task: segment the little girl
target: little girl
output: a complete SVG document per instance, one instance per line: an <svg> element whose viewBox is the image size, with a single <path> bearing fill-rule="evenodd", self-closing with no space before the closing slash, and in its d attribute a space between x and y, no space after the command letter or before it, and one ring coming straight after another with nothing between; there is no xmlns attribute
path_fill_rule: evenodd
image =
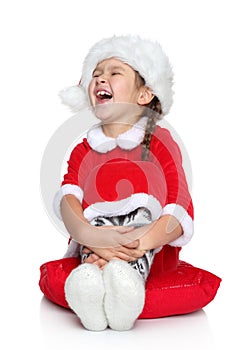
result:
<svg viewBox="0 0 233 350"><path fill-rule="evenodd" d="M85 60L80 85L62 91L62 100L76 111L90 105L101 122L89 130L85 139L73 149L68 164L68 170L54 201L54 207L57 214L63 221L72 238L65 257L81 255L82 264L71 272L65 283L65 294L67 302L80 319L86 329L99 331L109 327L115 330L130 330L143 309L145 297L145 285L155 255L164 245L181 246L188 243L193 234L193 207L182 165L182 160L179 148L167 130L156 125L156 121L168 113L172 103L173 92L172 87L173 74L168 59L158 43L131 36L115 36L99 42L92 47Z"/></svg>

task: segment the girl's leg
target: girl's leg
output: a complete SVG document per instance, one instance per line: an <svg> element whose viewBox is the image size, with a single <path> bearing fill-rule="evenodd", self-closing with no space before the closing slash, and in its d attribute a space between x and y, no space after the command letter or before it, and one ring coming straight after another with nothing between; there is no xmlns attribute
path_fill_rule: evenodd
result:
<svg viewBox="0 0 233 350"><path fill-rule="evenodd" d="M146 281L150 272L151 267L156 253L162 249L160 248L158 249L153 249L148 251L140 258L132 262L127 263L132 266L139 274L143 279L146 283Z"/></svg>
<svg viewBox="0 0 233 350"><path fill-rule="evenodd" d="M94 265L84 263L72 272L68 278L65 289L67 300L70 306L76 313L80 317L81 321L86 328L92 330L102 330L106 328L108 323L111 328L115 330L127 330L133 327L134 323L142 311L145 299L145 281L149 273L155 253L155 251L149 251L143 257L132 263L116 260L110 261L104 269L103 273ZM140 208L128 214L109 218L103 217L99 217L93 220L91 224L98 226L110 225L141 226L151 222L151 217L149 211L144 208ZM87 256L82 251L82 247L80 247L80 254L83 262ZM92 266L99 270L92 271L88 268L82 268L82 266Z"/></svg>
<svg viewBox="0 0 233 350"><path fill-rule="evenodd" d="M132 328L135 322L142 311L144 306L145 296L145 284L143 278L126 262L119 260L111 260L105 267L103 273L103 278L105 289L104 308L108 322L110 328L120 331L128 330Z"/></svg>
<svg viewBox="0 0 233 350"><path fill-rule="evenodd" d="M72 271L68 277L65 283L65 296L68 303L70 307L77 315L80 319L84 327L89 330L95 331L99 331L104 330L107 326L107 322L103 305L105 290L103 281L102 272L96 265L86 263L82 264Z"/></svg>
<svg viewBox="0 0 233 350"><path fill-rule="evenodd" d="M92 224L96 226L112 225L123 226L131 226L138 227L143 226L152 222L151 212L146 208L142 207L137 209L127 214L119 216L107 217L98 217L93 220ZM146 281L150 271L153 261L155 255L161 248L158 249L153 249L149 251L142 257L133 262L128 263L142 276L144 281Z"/></svg>

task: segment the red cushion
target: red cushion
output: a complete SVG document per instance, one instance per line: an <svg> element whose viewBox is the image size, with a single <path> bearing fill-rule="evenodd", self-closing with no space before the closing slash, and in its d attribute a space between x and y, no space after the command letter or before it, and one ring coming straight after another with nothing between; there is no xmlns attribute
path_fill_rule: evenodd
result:
<svg viewBox="0 0 233 350"><path fill-rule="evenodd" d="M200 309L208 304L215 296L221 281L219 277L207 271L195 267L185 262L179 261L175 269L171 269L167 271L156 272L157 268L153 267L146 285L146 299L144 308L139 318L154 318L172 315L183 314L189 313ZM41 274L39 284L41 290L48 299L57 304L64 307L69 308L64 296L64 284L66 279L72 270L80 264L79 258L65 258L59 260L47 262L40 267Z"/></svg>
<svg viewBox="0 0 233 350"><path fill-rule="evenodd" d="M220 285L221 279L215 275L205 270L193 266L183 261L179 261L177 269L161 273L157 275L153 274L149 275L146 287L146 302L142 313L139 318L152 318L189 313L200 309L207 305L215 296Z"/></svg>

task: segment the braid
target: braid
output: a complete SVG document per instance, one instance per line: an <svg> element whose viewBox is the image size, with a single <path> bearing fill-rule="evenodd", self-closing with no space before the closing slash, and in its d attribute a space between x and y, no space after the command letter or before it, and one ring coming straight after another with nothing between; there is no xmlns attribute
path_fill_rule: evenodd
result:
<svg viewBox="0 0 233 350"><path fill-rule="evenodd" d="M156 125L157 120L161 119L161 117L162 111L160 102L156 96L154 96L153 100L147 105L148 109L147 118L148 118L145 130L145 133L144 138L142 142L142 154L141 159L146 161L149 157L150 146L152 135Z"/></svg>

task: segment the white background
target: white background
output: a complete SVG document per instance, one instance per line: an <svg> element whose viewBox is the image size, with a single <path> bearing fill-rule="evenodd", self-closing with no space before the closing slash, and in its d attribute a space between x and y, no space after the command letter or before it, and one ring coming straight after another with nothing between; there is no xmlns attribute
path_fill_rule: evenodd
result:
<svg viewBox="0 0 233 350"><path fill-rule="evenodd" d="M233 69L232 35L233 31L231 1L200 0L94 1L62 0L19 1L8 0L0 4L1 63L0 67L1 109L1 242L1 336L2 348L7 349L21 348L28 349L77 349L81 347L99 349L116 348L139 349L151 347L166 349L170 348L181 349L233 349L230 324L232 317L232 167L232 91ZM38 288L39 267L43 262L59 258L63 255L67 241L56 229L46 214L40 197L40 164L46 145L57 128L71 116L68 110L59 103L58 91L79 81L82 62L90 46L98 40L115 34L137 34L160 42L171 60L175 74L175 103L167 119L181 137L187 149L192 166L192 192L195 208L195 237L183 251L180 258L216 274L224 280L214 301L202 311L191 315L138 322L134 330L122 334L110 330L100 333L87 332L81 327L73 314L46 301Z"/></svg>

